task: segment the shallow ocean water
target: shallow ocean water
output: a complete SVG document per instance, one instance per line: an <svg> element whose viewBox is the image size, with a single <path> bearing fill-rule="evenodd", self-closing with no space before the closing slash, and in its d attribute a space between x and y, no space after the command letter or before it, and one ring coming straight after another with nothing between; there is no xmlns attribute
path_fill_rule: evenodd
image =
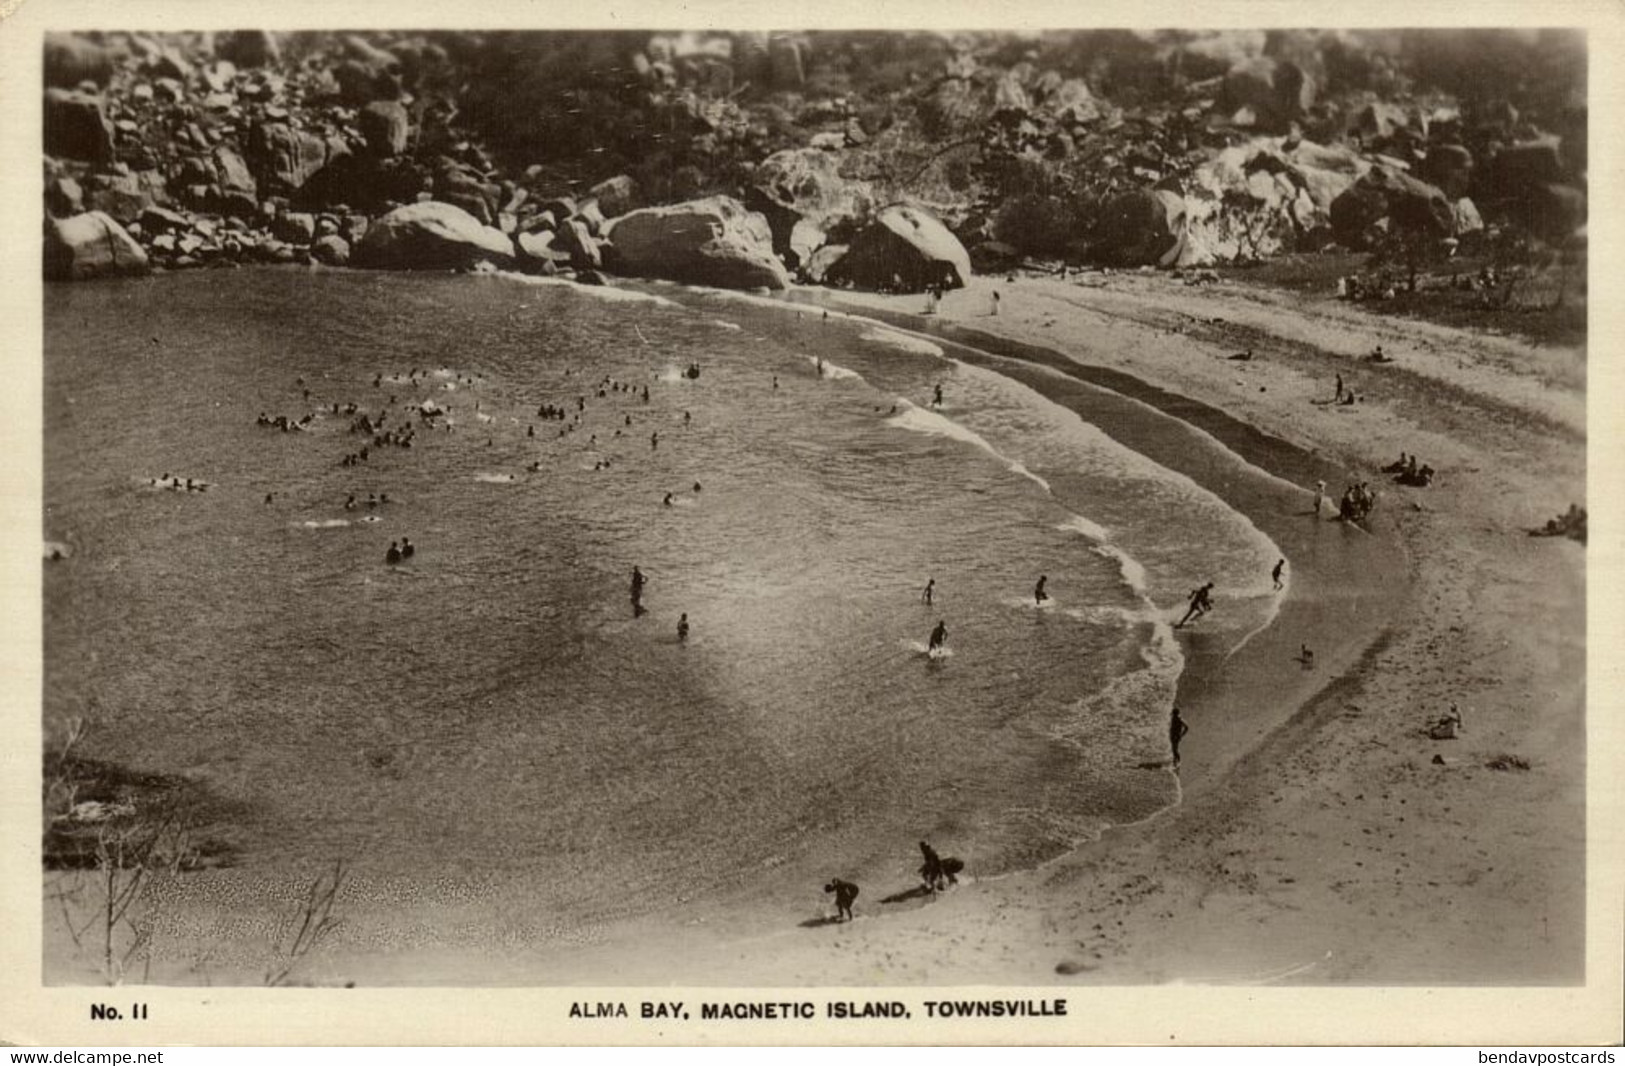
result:
<svg viewBox="0 0 1625 1066"><path fill-rule="evenodd" d="M590 289L511 278L268 270L198 273L46 290L45 536L71 545L72 561L46 569L46 718L88 718L88 753L144 770L188 775L244 806L237 877L346 860L378 891L456 899L520 885L548 928L569 929L704 896L876 867L930 838L982 876L1036 864L1111 824L1142 818L1177 799L1164 730L1181 658L1167 631L1191 586L1215 580L1226 608L1200 624L1241 638L1271 616L1273 544L1215 497L1006 377L945 358L932 342L871 323L714 294ZM412 448L378 447L356 467L339 462L367 442L332 403L417 426ZM259 413L315 417L307 433L256 426ZM627 585L634 564L648 576L644 616L633 617ZM939 618L948 626L951 657L929 659L923 644ZM165 473L209 482L208 492L173 492L148 484ZM450 410L450 432L419 419L410 407L429 399ZM385 565L385 549L404 535L419 549L407 564ZM1052 601L1036 608L1031 588L1042 573ZM565 421L537 417L541 404L564 408ZM389 504L343 508L386 492Z"/></svg>

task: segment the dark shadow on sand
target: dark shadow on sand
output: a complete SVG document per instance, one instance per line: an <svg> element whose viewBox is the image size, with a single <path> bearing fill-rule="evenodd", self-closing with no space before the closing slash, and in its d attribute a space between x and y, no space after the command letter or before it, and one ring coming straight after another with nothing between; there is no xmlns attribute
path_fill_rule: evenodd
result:
<svg viewBox="0 0 1625 1066"><path fill-rule="evenodd" d="M884 898L880 902L884 904L899 903L934 895L929 888L923 885L918 885L909 889Z"/></svg>

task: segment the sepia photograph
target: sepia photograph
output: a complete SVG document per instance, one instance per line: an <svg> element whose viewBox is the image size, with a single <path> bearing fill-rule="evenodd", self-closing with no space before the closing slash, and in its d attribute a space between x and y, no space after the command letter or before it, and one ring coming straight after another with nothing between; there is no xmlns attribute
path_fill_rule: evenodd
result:
<svg viewBox="0 0 1625 1066"><path fill-rule="evenodd" d="M1588 349L1591 277L1589 158L1596 6L1552 7L1548 22L1346 23L1350 13L1230 8L1222 26L1044 14L821 27L798 12L663 11L563 28L556 9L400 14L215 4L156 10L49 6L8 36L7 133L35 242L11 254L36 318L37 402L21 390L39 461L37 584L10 595L39 628L11 754L39 776L7 820L38 854L10 868L39 923L17 968L77 1024L99 1002L128 1027L132 986L162 990L548 989L547 1022L569 1043L640 1031L650 1041L776 1042L816 1020L849 1042L943 1020L990 1041L1086 1042L1079 1017L1148 988L1544 990L1573 995L1620 982L1616 898L1598 924L1587 893L1615 890L1618 753L1588 734Z"/></svg>

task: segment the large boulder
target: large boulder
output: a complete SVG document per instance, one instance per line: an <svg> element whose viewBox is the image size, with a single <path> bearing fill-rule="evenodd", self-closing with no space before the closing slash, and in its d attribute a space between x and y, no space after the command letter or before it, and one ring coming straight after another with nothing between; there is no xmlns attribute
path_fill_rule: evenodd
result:
<svg viewBox="0 0 1625 1066"><path fill-rule="evenodd" d="M1348 247L1360 248L1370 244L1376 230L1385 225L1391 230L1401 229L1443 237L1451 236L1454 230L1454 213L1451 202L1440 189L1387 166L1375 166L1333 202L1330 213L1331 226L1339 242Z"/></svg>
<svg viewBox="0 0 1625 1066"><path fill-rule="evenodd" d="M499 267L507 267L515 264L512 241L498 230L487 226L456 206L434 201L426 201L397 208L373 222L360 242L352 251L351 261L357 266L399 270L437 270L470 269L483 262Z"/></svg>
<svg viewBox="0 0 1625 1066"><path fill-rule="evenodd" d="M1465 196L1471 185L1473 158L1471 152L1464 146L1457 144L1435 144L1428 148L1425 156L1417 170L1417 177L1440 188L1447 196L1456 199Z"/></svg>
<svg viewBox="0 0 1625 1066"><path fill-rule="evenodd" d="M168 203L169 197L166 184L161 173L154 171L137 171L123 174L95 174L86 179L84 202L87 208L107 214L120 223L128 224L138 220L146 209L154 205Z"/></svg>
<svg viewBox="0 0 1625 1066"><path fill-rule="evenodd" d="M80 280L93 277L148 273L150 266L146 253L118 223L102 212L93 211L66 219L46 218L44 241L44 273L46 278L56 280Z"/></svg>
<svg viewBox="0 0 1625 1066"><path fill-rule="evenodd" d="M1542 184L1534 188L1524 199L1519 216L1530 229L1547 241L1560 242L1567 239L1587 223L1587 198L1585 192L1576 187L1558 184Z"/></svg>
<svg viewBox="0 0 1625 1066"><path fill-rule="evenodd" d="M1482 176L1484 194L1491 200L1523 197L1538 186L1564 182L1564 170L1558 137L1547 136L1539 139L1507 145L1498 151L1490 158Z"/></svg>
<svg viewBox="0 0 1625 1066"><path fill-rule="evenodd" d="M1229 113L1249 108L1263 125L1280 128L1306 112L1315 100L1315 85L1310 75L1296 63L1259 56L1240 61L1225 74L1221 89L1220 104Z"/></svg>
<svg viewBox="0 0 1625 1066"><path fill-rule="evenodd" d="M361 132L371 153L379 157L392 157L400 154L406 149L410 130L410 118L405 106L393 100L371 102L362 109L358 117Z"/></svg>
<svg viewBox="0 0 1625 1066"><path fill-rule="evenodd" d="M1090 252L1092 257L1101 262L1122 266L1160 265L1170 267L1177 263L1185 230L1186 206L1183 197L1170 189L1139 189L1117 195L1104 202L1091 230Z"/></svg>
<svg viewBox="0 0 1625 1066"><path fill-rule="evenodd" d="M101 98L87 93L59 88L47 88L45 92L42 118L45 150L46 154L97 163L110 163L114 156L113 127L105 115Z"/></svg>
<svg viewBox="0 0 1625 1066"><path fill-rule="evenodd" d="M115 57L109 49L97 43L73 34L63 33L47 33L44 44L44 79L47 86L74 89L86 80L105 87L114 72Z"/></svg>
<svg viewBox="0 0 1625 1066"><path fill-rule="evenodd" d="M626 213L634 207L638 196L636 183L632 177L622 174L607 179L591 187L588 193L589 198L597 201L599 209L606 218L613 218Z"/></svg>
<svg viewBox="0 0 1625 1066"><path fill-rule="evenodd" d="M940 220L920 207L896 203L883 209L852 241L845 255L831 267L825 278L832 283L870 290L896 292L921 292L937 284L951 289L965 286L972 273L968 251Z"/></svg>
<svg viewBox="0 0 1625 1066"><path fill-rule="evenodd" d="M774 250L793 266L794 236L797 223L805 221L838 239L854 236L858 219L867 216L875 206L874 192L868 182L844 177L839 172L840 158L837 154L812 148L782 150L769 156L756 168L753 185L746 189L745 207L766 216L773 236Z"/></svg>
<svg viewBox="0 0 1625 1066"><path fill-rule="evenodd" d="M247 147L247 157L253 172L264 191L289 192L300 189L311 177L337 159L350 154L346 143L337 136L322 136L306 130L295 130L284 122L257 122L250 130Z"/></svg>
<svg viewBox="0 0 1625 1066"><path fill-rule="evenodd" d="M48 180L46 185L45 200L48 213L60 218L70 217L83 212L83 191L78 182L66 175L59 175Z"/></svg>
<svg viewBox="0 0 1625 1066"><path fill-rule="evenodd" d="M215 46L216 55L241 67L257 67L276 64L280 59L280 50L277 40L271 33L261 30L240 30L217 35Z"/></svg>
<svg viewBox="0 0 1625 1066"><path fill-rule="evenodd" d="M787 288L789 278L784 266L773 254L772 235L766 219L727 197L715 197L678 204L633 211L605 227L611 250L610 267L618 273L728 288Z"/></svg>

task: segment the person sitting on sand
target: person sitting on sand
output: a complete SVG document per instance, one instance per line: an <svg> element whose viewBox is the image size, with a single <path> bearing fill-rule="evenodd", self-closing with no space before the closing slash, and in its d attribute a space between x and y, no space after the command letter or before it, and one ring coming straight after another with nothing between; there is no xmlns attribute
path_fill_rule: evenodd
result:
<svg viewBox="0 0 1625 1066"><path fill-rule="evenodd" d="M824 886L825 893L834 893L837 910L836 922L844 920L849 921L853 919L852 906L860 891L857 885L835 877Z"/></svg>
<svg viewBox="0 0 1625 1066"><path fill-rule="evenodd" d="M687 613L682 613L677 626L677 633L679 642L686 642L690 629Z"/></svg>
<svg viewBox="0 0 1625 1066"><path fill-rule="evenodd" d="M392 541L391 545L386 553L386 563L391 564L396 564L400 562L402 558L397 542Z"/></svg>
<svg viewBox="0 0 1625 1066"><path fill-rule="evenodd" d="M1041 606L1048 598L1045 588L1047 577L1046 575L1041 575L1036 584L1034 591L1035 605Z"/></svg>
<svg viewBox="0 0 1625 1066"><path fill-rule="evenodd" d="M922 591L921 596L922 601L928 605L933 604L934 590L934 578L930 578Z"/></svg>
<svg viewBox="0 0 1625 1066"><path fill-rule="evenodd" d="M1272 571L1272 578L1274 589L1279 590L1283 588L1283 584L1281 577L1285 564L1284 558L1278 560Z"/></svg>
<svg viewBox="0 0 1625 1066"><path fill-rule="evenodd" d="M928 652L933 653L944 647L947 637L947 630L943 619L939 621L931 633L928 642Z"/></svg>
<svg viewBox="0 0 1625 1066"><path fill-rule="evenodd" d="M928 891L935 892L944 878L941 859L937 852L925 841L920 841L919 845L923 858L923 862L919 872L924 886Z"/></svg>
<svg viewBox="0 0 1625 1066"><path fill-rule="evenodd" d="M412 558L415 553L415 547L411 542L409 538L403 537L402 542L401 555L403 559L407 559Z"/></svg>
<svg viewBox="0 0 1625 1066"><path fill-rule="evenodd" d="M1188 726L1181 716L1180 709L1176 704L1172 710L1169 728L1169 736L1172 755L1172 766L1177 770L1180 765L1180 743L1189 730Z"/></svg>
<svg viewBox="0 0 1625 1066"><path fill-rule="evenodd" d="M1464 723L1462 713L1457 703L1452 702L1448 713L1431 724L1428 730L1431 739L1455 739L1460 733L1464 732Z"/></svg>

